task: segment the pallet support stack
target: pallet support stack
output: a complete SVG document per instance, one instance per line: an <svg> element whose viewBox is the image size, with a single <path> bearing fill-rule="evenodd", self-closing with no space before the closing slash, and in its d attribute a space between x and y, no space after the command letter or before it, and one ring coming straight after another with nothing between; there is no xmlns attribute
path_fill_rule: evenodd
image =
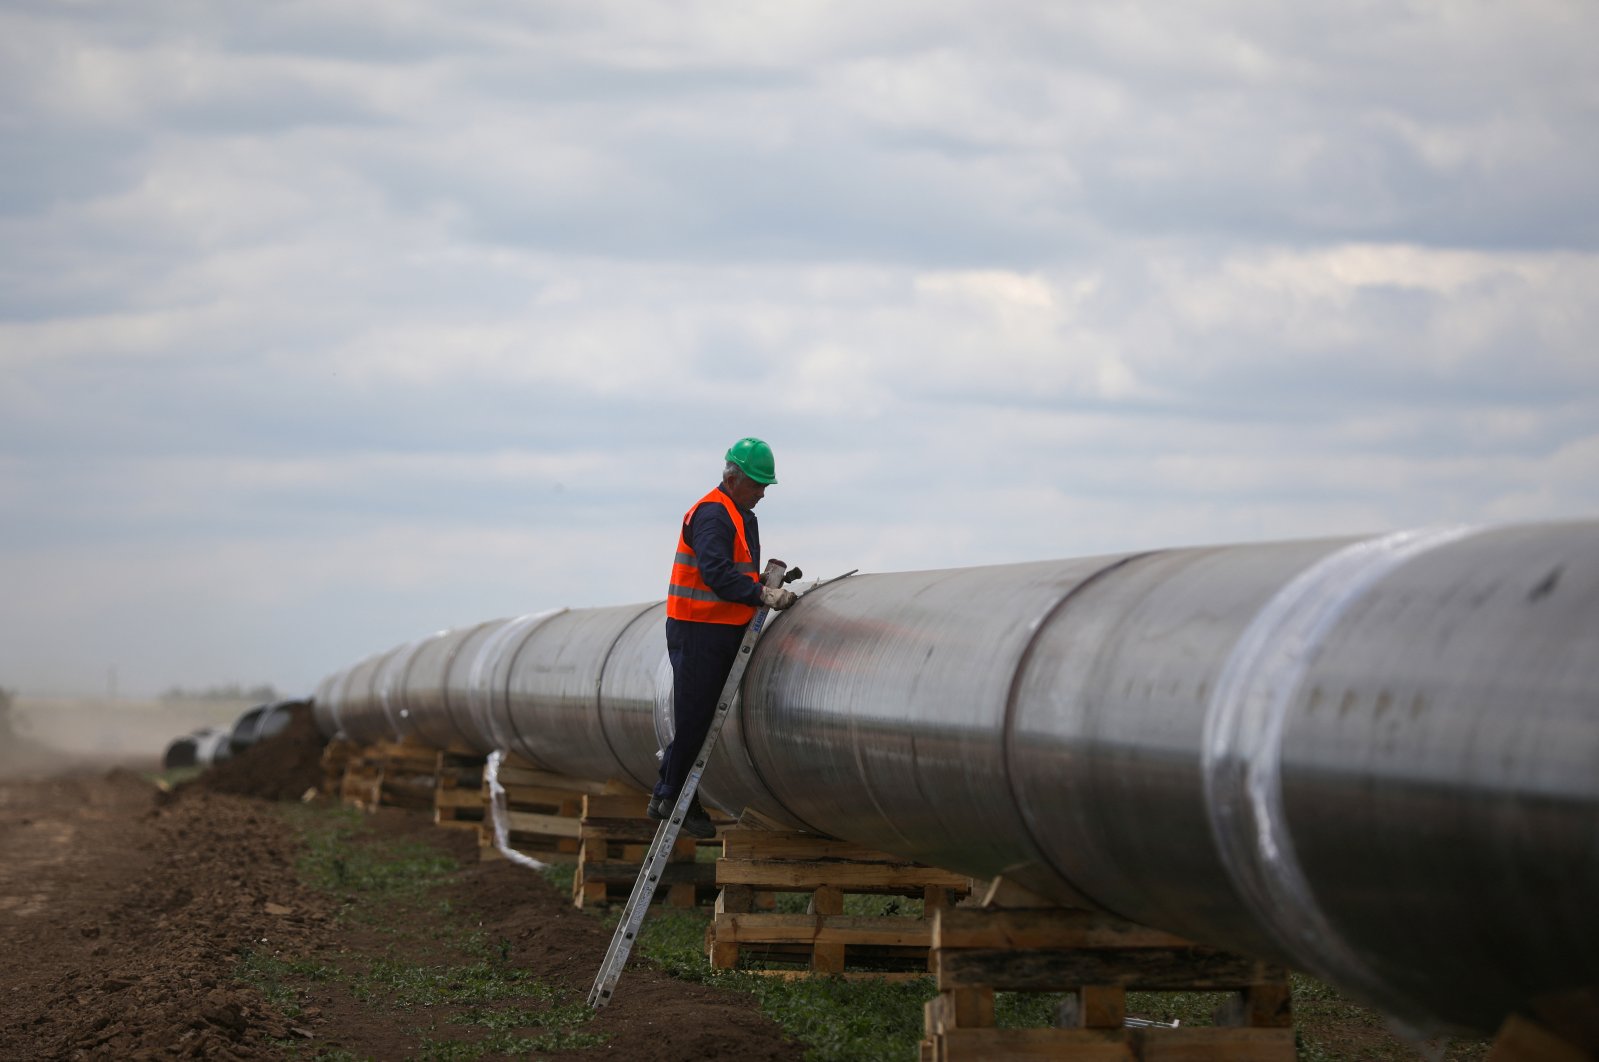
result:
<svg viewBox="0 0 1599 1062"><path fill-rule="evenodd" d="M649 794L633 791L622 793L587 795L583 798L578 866L573 889L574 905L580 907L625 900L638 875L658 824L646 816ZM685 835L679 837L661 879L664 890L656 895L671 907L693 907L703 898L709 902L715 896L715 866L697 861L698 840Z"/></svg>
<svg viewBox="0 0 1599 1062"><path fill-rule="evenodd" d="M447 828L479 830L484 822L485 810L483 787L483 772L485 758L476 754L442 751L437 753L434 795L434 821L436 825Z"/></svg>
<svg viewBox="0 0 1599 1062"><path fill-rule="evenodd" d="M342 803L367 811L375 811L380 803L383 770L383 766L374 746L353 746L348 753L337 793Z"/></svg>
<svg viewBox="0 0 1599 1062"><path fill-rule="evenodd" d="M716 880L721 890L707 935L707 949L713 969L735 969L743 958L803 964L800 968L750 971L788 977L822 974L894 979L926 976L933 913L949 906L971 889L969 878L833 839L795 831L737 828L723 834L724 855L716 865ZM844 895L861 893L908 896L922 900L922 915L849 916L844 913ZM806 913L786 914L756 911L760 893L801 893L810 896Z"/></svg>
<svg viewBox="0 0 1599 1062"><path fill-rule="evenodd" d="M1599 1057L1599 987L1561 995L1558 999L1536 1001L1537 1018L1514 1013L1504 1021L1487 1056L1487 1062L1592 1062Z"/></svg>
<svg viewBox="0 0 1599 1062"><path fill-rule="evenodd" d="M436 749L409 739L400 742L380 741L371 750L379 768L378 805L420 810L432 807L438 759Z"/></svg>
<svg viewBox="0 0 1599 1062"><path fill-rule="evenodd" d="M547 771L516 755L509 755L498 769L498 780L506 794L508 831L511 848L545 863L576 863L579 855L583 798L588 795L600 795L609 791L607 783L591 782ZM480 858L488 860L500 858L489 819L486 813L480 827ZM486 808L490 800L486 776L482 790L482 804Z"/></svg>
<svg viewBox="0 0 1599 1062"><path fill-rule="evenodd" d="M338 793L343 802L371 812L383 805L419 809L431 805L438 757L434 749L409 742L380 741L370 746L356 747L343 743L347 747L336 754L344 758ZM324 752L324 765L328 764L328 753Z"/></svg>
<svg viewBox="0 0 1599 1062"><path fill-rule="evenodd" d="M357 749L354 743L338 738L329 741L323 750L320 762L322 770L322 781L321 792L329 796L342 797L344 780L349 762Z"/></svg>
<svg viewBox="0 0 1599 1062"><path fill-rule="evenodd" d="M939 994L926 1005L922 1062L962 1062L1000 1058L1044 1058L1093 1062L1290 1062L1296 1057L1289 986L1284 968L1208 947L1106 915L1074 909L985 907L938 911L933 923L933 961ZM1231 992L1232 1004L1217 1015L1218 1027L1126 1027L1125 995L1128 990ZM1067 993L1057 1028L1011 1029L995 1028L994 993L998 991Z"/></svg>

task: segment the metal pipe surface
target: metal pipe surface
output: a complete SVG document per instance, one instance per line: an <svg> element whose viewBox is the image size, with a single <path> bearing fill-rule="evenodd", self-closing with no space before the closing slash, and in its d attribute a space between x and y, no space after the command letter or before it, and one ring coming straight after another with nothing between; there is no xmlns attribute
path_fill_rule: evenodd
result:
<svg viewBox="0 0 1599 1062"><path fill-rule="evenodd" d="M1055 901L1096 907L1198 940L1277 959L1317 975L1424 1032L1494 1031L1507 1013L1599 997L1599 523L1488 528L1443 528L1366 538L1202 548L990 567L856 576L821 587L769 623L704 782L705 800L736 814L743 809L978 877L1005 875ZM361 740L396 725L434 743L514 750L555 771L653 785L656 749L670 737L671 689L660 604L542 614L434 636L354 665L319 686L317 722ZM405 711L390 721L374 688L381 671ZM454 638L454 664L422 664Z"/></svg>

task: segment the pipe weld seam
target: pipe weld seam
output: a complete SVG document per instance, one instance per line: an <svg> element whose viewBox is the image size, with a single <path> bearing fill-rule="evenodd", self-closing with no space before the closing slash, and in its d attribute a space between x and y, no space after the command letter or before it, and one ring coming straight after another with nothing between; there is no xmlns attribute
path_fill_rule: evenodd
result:
<svg viewBox="0 0 1599 1062"><path fill-rule="evenodd" d="M518 617L508 622L488 638L473 659L468 682L468 708L477 729L495 748L516 751L515 733L500 730L496 723L496 699L501 658L514 637L524 637L551 618L567 610L562 607ZM506 688L503 692L508 714L510 667L505 668Z"/></svg>
<svg viewBox="0 0 1599 1062"><path fill-rule="evenodd" d="M1394 992L1345 940L1317 902L1295 852L1284 810L1281 780L1282 746L1289 711L1322 642L1352 605L1401 566L1427 552L1477 534L1482 528L1455 525L1402 531L1351 544L1320 559L1283 587L1259 610L1228 655L1206 710L1201 763L1209 820L1220 859L1242 898L1280 947L1306 969L1333 983L1361 986L1373 999L1385 995L1392 1004Z"/></svg>

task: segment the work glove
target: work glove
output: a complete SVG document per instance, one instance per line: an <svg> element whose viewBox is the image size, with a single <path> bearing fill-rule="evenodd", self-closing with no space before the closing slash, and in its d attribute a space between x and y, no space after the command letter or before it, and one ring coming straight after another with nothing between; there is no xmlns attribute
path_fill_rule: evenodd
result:
<svg viewBox="0 0 1599 1062"><path fill-rule="evenodd" d="M789 608L797 599L797 595L785 588L764 586L761 590L761 598L764 605L772 609L780 611Z"/></svg>

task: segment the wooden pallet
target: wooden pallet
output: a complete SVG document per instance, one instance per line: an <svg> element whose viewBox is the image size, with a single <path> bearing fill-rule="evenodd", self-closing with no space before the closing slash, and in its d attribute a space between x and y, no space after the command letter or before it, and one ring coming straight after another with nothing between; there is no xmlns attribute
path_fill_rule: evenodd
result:
<svg viewBox="0 0 1599 1062"><path fill-rule="evenodd" d="M1599 987L1561 992L1532 1001L1530 1014L1512 1014L1503 1021L1487 1057L1489 1062L1592 1062L1599 1057Z"/></svg>
<svg viewBox="0 0 1599 1062"><path fill-rule="evenodd" d="M380 762L382 773L379 796L380 805L419 810L430 809L433 802L438 755L435 748L408 739L401 742L378 742L372 750Z"/></svg>
<svg viewBox="0 0 1599 1062"><path fill-rule="evenodd" d="M357 747L351 742L341 739L333 739L325 746L321 758L322 777L321 792L330 796L341 796L344 777L349 762Z"/></svg>
<svg viewBox="0 0 1599 1062"><path fill-rule="evenodd" d="M583 796L602 795L612 788L609 783L587 781L547 771L513 754L499 767L498 780L506 792L509 841L514 850L546 863L575 863L579 855ZM495 844L490 820L486 814L479 826L480 858L487 860L502 858ZM486 777L482 787L482 805L486 808L490 799Z"/></svg>
<svg viewBox="0 0 1599 1062"><path fill-rule="evenodd" d="M976 1060L1045 1058L1097 1062L1289 1062L1296 1057L1286 970L1253 959L1197 945L1176 936L1097 913L1065 908L964 908L935 911L932 929L932 955L939 994L924 1007L923 1062L972 1062ZM1206 1028L1126 1028L1126 991L1231 991L1234 1000L1221 1026ZM996 1029L993 993L1002 991L1067 993L1058 1028Z"/></svg>
<svg viewBox="0 0 1599 1062"><path fill-rule="evenodd" d="M473 754L442 751L437 754L433 800L433 815L435 824L442 827L479 830L485 818L486 810L482 775L485 761L484 757Z"/></svg>
<svg viewBox="0 0 1599 1062"><path fill-rule="evenodd" d="M791 978L822 974L898 979L926 976L931 933L930 916L970 890L969 878L833 839L794 831L739 828L723 834L723 856L716 864L716 880L721 890L707 937L707 949L713 968L730 969L754 961L788 964L786 968L755 969L751 972ZM924 902L922 915L851 916L844 913L845 894L870 893L918 897ZM801 915L755 911L758 892L808 894L808 910Z"/></svg>
<svg viewBox="0 0 1599 1062"><path fill-rule="evenodd" d="M659 824L646 816L649 794L634 791L583 797L578 865L572 893L577 907L626 900L641 872L643 861ZM680 835L660 881L666 888L658 890L656 898L673 907L691 907L702 901L710 904L716 898L715 865L697 862L698 839Z"/></svg>
<svg viewBox="0 0 1599 1062"><path fill-rule="evenodd" d="M377 765L367 762L357 752L346 764L337 792L342 803L361 809L371 811L379 807L382 779L382 771Z"/></svg>
<svg viewBox="0 0 1599 1062"><path fill-rule="evenodd" d="M338 792L343 802L371 811L383 806L422 808L431 805L437 759L437 750L416 743L381 741L369 746L351 748L348 752Z"/></svg>

